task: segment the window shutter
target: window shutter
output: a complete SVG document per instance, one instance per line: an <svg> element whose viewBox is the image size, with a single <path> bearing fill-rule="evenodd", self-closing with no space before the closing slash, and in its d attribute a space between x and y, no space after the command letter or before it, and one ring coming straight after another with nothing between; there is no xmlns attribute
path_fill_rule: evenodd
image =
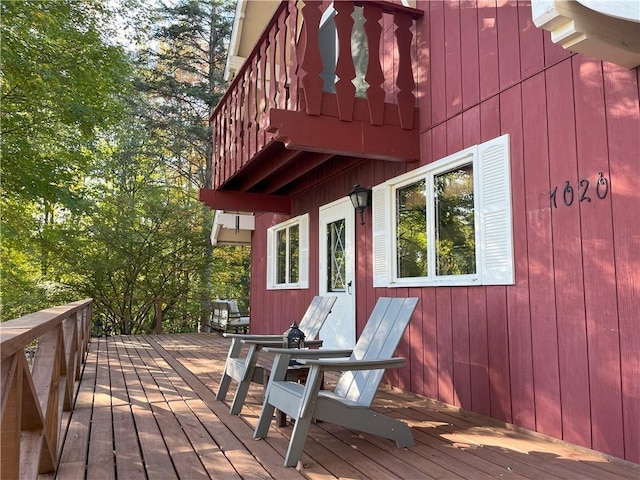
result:
<svg viewBox="0 0 640 480"><path fill-rule="evenodd" d="M299 226L299 288L309 288L309 283L308 279L309 277L309 215L306 214L300 217Z"/></svg>
<svg viewBox="0 0 640 480"><path fill-rule="evenodd" d="M266 273L267 277L266 282L267 289L273 289L275 284L275 260L274 256L275 244L275 232L271 229L267 229L267 252Z"/></svg>
<svg viewBox="0 0 640 480"><path fill-rule="evenodd" d="M493 140L484 143L478 146L478 159L477 164L480 196L479 203L480 237L480 271L482 278L482 283L487 285L514 284L514 268L510 179L509 156L509 135L504 135Z"/></svg>
<svg viewBox="0 0 640 480"><path fill-rule="evenodd" d="M372 235L373 239L372 243L373 249L373 287L387 287L390 282L391 254L390 256L391 236L392 232L390 223L391 219L390 210L390 187L386 184L382 184L372 188Z"/></svg>

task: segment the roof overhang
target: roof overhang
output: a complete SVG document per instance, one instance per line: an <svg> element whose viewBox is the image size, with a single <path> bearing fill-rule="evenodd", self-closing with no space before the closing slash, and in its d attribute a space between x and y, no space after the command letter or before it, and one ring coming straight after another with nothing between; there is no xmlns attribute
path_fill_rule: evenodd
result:
<svg viewBox="0 0 640 480"><path fill-rule="evenodd" d="M250 245L252 232L255 228L255 219L252 213L248 212L229 212L216 210L211 235L211 243L213 246L220 245Z"/></svg>
<svg viewBox="0 0 640 480"><path fill-rule="evenodd" d="M566 49L630 68L640 65L640 10L637 0L532 0L531 4L533 21L536 26L550 32L552 41Z"/></svg>

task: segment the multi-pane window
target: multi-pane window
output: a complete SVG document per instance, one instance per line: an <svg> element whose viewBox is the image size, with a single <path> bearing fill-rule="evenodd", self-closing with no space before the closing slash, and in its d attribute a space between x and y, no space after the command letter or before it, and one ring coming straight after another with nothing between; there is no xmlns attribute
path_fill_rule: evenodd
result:
<svg viewBox="0 0 640 480"><path fill-rule="evenodd" d="M508 135L468 149L397 177L373 188L373 240L374 286L392 286L506 284L513 283L513 273L510 184L508 154Z"/></svg>
<svg viewBox="0 0 640 480"><path fill-rule="evenodd" d="M270 228L267 232L267 288L271 289L286 288L307 288L308 284L307 279L308 261L307 256L308 244L308 215L303 215Z"/></svg>

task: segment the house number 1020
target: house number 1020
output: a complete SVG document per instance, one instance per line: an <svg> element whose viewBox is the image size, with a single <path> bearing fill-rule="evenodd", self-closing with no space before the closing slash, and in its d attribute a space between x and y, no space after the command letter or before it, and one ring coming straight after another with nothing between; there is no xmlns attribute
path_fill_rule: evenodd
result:
<svg viewBox="0 0 640 480"><path fill-rule="evenodd" d="M599 175L593 186L588 179L584 179L580 180L576 188L572 186L570 181L567 180L561 191L557 185L551 192L550 195L551 206L558 209L558 203L561 199L565 206L571 206L575 201L582 202L591 202L594 191L597 198L601 200L605 198L608 194L609 188L609 180L599 171Z"/></svg>

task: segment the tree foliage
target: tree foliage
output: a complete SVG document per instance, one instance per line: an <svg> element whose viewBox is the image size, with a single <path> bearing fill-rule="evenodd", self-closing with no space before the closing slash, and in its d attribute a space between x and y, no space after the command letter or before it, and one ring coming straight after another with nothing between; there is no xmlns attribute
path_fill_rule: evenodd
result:
<svg viewBox="0 0 640 480"><path fill-rule="evenodd" d="M212 155L211 132L208 121L209 115L226 88L223 76L235 2L219 0L182 0L170 5L163 5L152 12L150 39L154 40L146 43L150 48L141 48L138 53L138 65L141 73L137 83L138 88L151 103L152 107L146 111L147 128L162 133L168 154L166 161L176 172L196 189L211 188L212 170ZM210 248L205 253L205 257L199 278L198 293L201 299L201 311L206 312L211 293L217 289L214 276L216 259ZM201 239L208 243L212 225L212 214L207 206L201 205L199 216L201 223ZM241 298L248 298L248 281L235 288ZM226 258L228 253L218 248L215 254ZM245 254L242 264L248 264L248 253ZM200 321L203 325L208 319L203 315Z"/></svg>
<svg viewBox="0 0 640 480"><path fill-rule="evenodd" d="M104 145L104 155L95 161L89 181L91 185L92 213L82 222L74 222L74 231L79 243L63 256L69 261L65 271L83 272L75 286L77 290L94 297L103 323L112 325L115 333L138 333L150 330L155 322L155 299L162 299L164 318L180 308L183 315L202 264L205 249L209 248L201 239L198 217L194 215L200 207L197 203L156 153L161 146L143 130L132 126L118 136L118 141ZM195 328L195 321L185 320L184 324L172 326L181 330Z"/></svg>
<svg viewBox="0 0 640 480"><path fill-rule="evenodd" d="M10 318L48 305L65 297L65 287L56 282L56 275L48 275L48 263L58 242L51 227L63 211L82 211L86 205L82 180L91 162L98 131L117 123L122 119L124 97L130 84L130 62L121 49L104 41L109 13L100 2L85 0L57 0L52 2L32 1L4 1L0 3L1 35L0 53L2 73L0 77L2 134L0 138L2 193L2 263L0 290L2 294L2 318Z"/></svg>
<svg viewBox="0 0 640 480"><path fill-rule="evenodd" d="M105 41L104 36L108 14L100 2L86 0L14 1L0 2L1 23L2 95L2 179L5 194L35 201L47 200L73 208L81 196L75 185L91 161L91 149L97 130L122 120L122 97L126 96L130 79L130 63L120 48Z"/></svg>
<svg viewBox="0 0 640 480"><path fill-rule="evenodd" d="M211 135L208 120L211 111L224 91L225 85L223 78L227 45L232 23L233 2L216 0L182 0L173 5L160 7L152 12L152 28L147 48L141 48L137 55L140 72L136 85L152 103L152 107L146 111L148 127L164 132L167 149L172 156L166 160L183 176L200 188L209 188L211 184Z"/></svg>
<svg viewBox="0 0 640 480"><path fill-rule="evenodd" d="M199 188L211 185L209 112L223 91L222 73L234 2L211 0L182 0L166 5L135 0L102 1L98 0L2 1L2 12L2 268L0 284L3 320L82 296L96 297L96 316L114 333L138 333L153 328L160 305L164 328L173 331L194 330L199 319L206 316L206 300L216 296L248 296L248 254L245 249L222 250L214 259L208 240L213 214L197 200ZM109 8L120 7L119 35L134 32L135 49L119 47L114 39L114 21ZM214 266L230 270L216 273L215 282L237 282L238 285L212 284ZM135 22L127 26L122 19Z"/></svg>

